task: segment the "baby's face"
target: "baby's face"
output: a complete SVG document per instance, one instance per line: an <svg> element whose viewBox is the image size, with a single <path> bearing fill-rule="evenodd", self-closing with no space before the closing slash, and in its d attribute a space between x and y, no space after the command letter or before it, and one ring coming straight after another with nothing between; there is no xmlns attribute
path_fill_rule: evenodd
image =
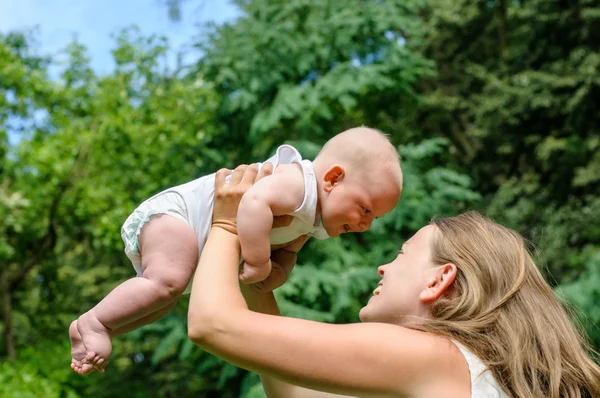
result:
<svg viewBox="0 0 600 398"><path fill-rule="evenodd" d="M363 232L369 229L374 218L380 217L392 210L396 205L400 196L400 187L396 184L377 184L372 182L344 179L335 185L322 202L321 211L322 222L325 229L330 237L336 237L342 233L353 232Z"/></svg>

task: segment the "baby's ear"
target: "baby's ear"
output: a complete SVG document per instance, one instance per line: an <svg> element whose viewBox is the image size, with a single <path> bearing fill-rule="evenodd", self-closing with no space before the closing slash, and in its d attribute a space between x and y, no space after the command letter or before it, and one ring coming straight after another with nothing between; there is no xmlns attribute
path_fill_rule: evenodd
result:
<svg viewBox="0 0 600 398"><path fill-rule="evenodd" d="M328 192L337 184L342 181L345 175L345 171L342 165L334 164L326 170L323 177L324 187L325 191Z"/></svg>

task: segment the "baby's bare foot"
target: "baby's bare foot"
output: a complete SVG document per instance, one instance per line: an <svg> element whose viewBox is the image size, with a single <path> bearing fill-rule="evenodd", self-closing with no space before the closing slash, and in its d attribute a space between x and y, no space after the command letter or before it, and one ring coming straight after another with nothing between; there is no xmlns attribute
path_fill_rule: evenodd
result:
<svg viewBox="0 0 600 398"><path fill-rule="evenodd" d="M72 347L72 358L71 367L76 373L81 374L85 374L84 372L84 361L87 355L87 351L77 327L77 321L73 321L69 328L69 335ZM85 369L88 373L94 370L93 366L87 365ZM91 367L91 371L89 368Z"/></svg>
<svg viewBox="0 0 600 398"><path fill-rule="evenodd" d="M94 368L102 372L108 363L108 358L110 357L112 350L110 330L103 325L96 317L91 310L80 316L77 322L77 328L81 336L85 350L85 355L82 361L82 374L86 374L92 372Z"/></svg>

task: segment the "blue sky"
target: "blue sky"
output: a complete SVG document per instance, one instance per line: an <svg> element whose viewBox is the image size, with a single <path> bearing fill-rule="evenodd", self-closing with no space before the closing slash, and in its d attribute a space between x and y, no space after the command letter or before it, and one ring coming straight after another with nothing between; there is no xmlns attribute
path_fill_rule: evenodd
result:
<svg viewBox="0 0 600 398"><path fill-rule="evenodd" d="M0 32L37 28L36 38L40 52L46 54L55 54L62 49L76 36L88 49L93 68L98 72L109 72L113 66L110 50L114 47L114 39L110 36L123 28L137 24L145 35L152 33L166 36L171 44L172 48L179 48L198 32L197 24L211 20L217 23L233 19L237 14L236 8L227 0L184 0L182 10L183 20L178 23L169 22L166 0L0 0Z"/></svg>
<svg viewBox="0 0 600 398"><path fill-rule="evenodd" d="M182 21L176 23L169 21L166 0L0 0L0 32L5 33L9 31L34 29L37 48L40 54L53 55L59 53L75 37L87 47L93 69L99 73L109 73L114 66L110 50L116 46L113 35L123 28L137 25L143 34L157 34L168 38L172 51L170 60L174 63L176 50L186 43L199 32L197 24L209 21L219 23L234 19L239 11L227 0L184 0L182 8ZM22 137L12 127L23 125L23 121L13 118L8 121L9 145L15 145Z"/></svg>

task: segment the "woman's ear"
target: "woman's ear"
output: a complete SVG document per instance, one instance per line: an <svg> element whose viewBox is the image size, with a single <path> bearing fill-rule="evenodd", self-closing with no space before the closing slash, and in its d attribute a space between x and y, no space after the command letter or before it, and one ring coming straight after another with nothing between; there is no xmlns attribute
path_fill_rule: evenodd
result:
<svg viewBox="0 0 600 398"><path fill-rule="evenodd" d="M456 277L458 271L456 265L452 263L448 263L436 268L434 274L428 279L426 288L420 293L420 300L424 303L431 303L433 302L449 291Z"/></svg>
<svg viewBox="0 0 600 398"><path fill-rule="evenodd" d="M345 171L342 165L334 164L325 171L323 178L323 188L326 192L330 192L336 184L342 181L345 175Z"/></svg>

